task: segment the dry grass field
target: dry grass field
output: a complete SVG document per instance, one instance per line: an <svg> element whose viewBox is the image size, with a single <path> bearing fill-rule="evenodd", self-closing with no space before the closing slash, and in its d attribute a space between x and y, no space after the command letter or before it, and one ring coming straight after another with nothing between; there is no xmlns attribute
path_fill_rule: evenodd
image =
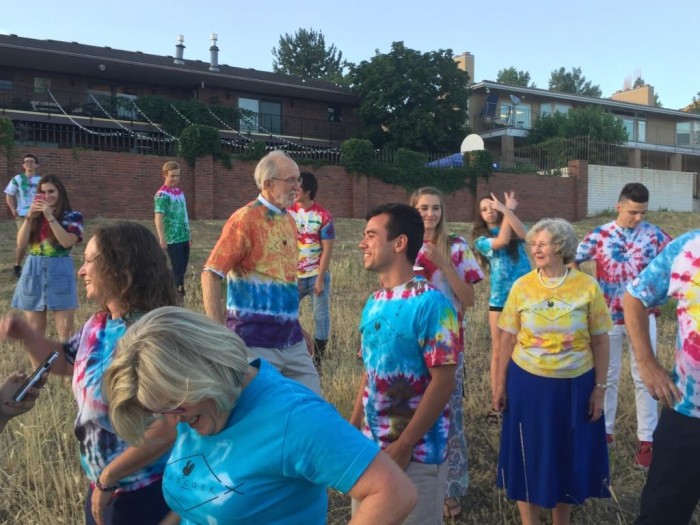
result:
<svg viewBox="0 0 700 525"><path fill-rule="evenodd" d="M61 524L82 524L82 502L87 483L79 466L76 441L71 431L75 408L69 388L58 379L52 377L33 411L11 422L0 437L0 525ZM477 285L477 303L468 315L464 411L470 463L470 488L460 517L446 523L487 525L518 523L517 509L494 485L499 429L486 421L490 400L488 381L489 332L486 319L488 282ZM338 220L336 248L332 266L332 313L333 331L322 381L326 398L349 416L362 368L355 357L359 342L357 326L361 309L368 295L377 285L376 276L363 271L357 245L365 222L360 220ZM634 398L628 363L623 372L615 448L611 450L612 499L591 501L574 512L575 524L633 524L645 474L631 467L636 446ZM193 224L194 245L188 275L186 307L201 311L200 268L220 232L222 221L198 221ZM7 314L15 284L11 271L13 258L15 227L11 220L0 223L0 312ZM649 214L648 220L660 225L673 236L698 226L698 214L658 212ZM666 308L659 324L659 346L662 362L670 368L675 329L672 310ZM0 342L0 376L4 377L14 369L28 366L28 361L17 343ZM328 518L329 525L345 524L349 516L349 501L333 493ZM609 220L612 215L602 215L574 224L581 236L593 226ZM86 302L80 285L82 295L75 322L78 327L94 310L95 306ZM470 224L452 224L452 230L469 237ZM302 307L302 323L311 328L307 301ZM84 243L73 250L77 269L84 247ZM89 220L86 225L86 241L91 230L100 220Z"/></svg>

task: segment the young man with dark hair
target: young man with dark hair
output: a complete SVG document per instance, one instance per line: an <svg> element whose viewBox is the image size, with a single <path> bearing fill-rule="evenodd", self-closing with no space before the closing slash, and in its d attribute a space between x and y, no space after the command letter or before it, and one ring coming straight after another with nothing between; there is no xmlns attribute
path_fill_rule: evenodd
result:
<svg viewBox="0 0 700 525"><path fill-rule="evenodd" d="M648 208L649 190L642 183L628 183L622 189L616 207L618 214L615 220L592 230L579 245L576 256L577 265L589 260L596 261L596 277L604 293L614 325L613 330L609 332L610 342L610 358L604 408L608 444L613 442L615 418L617 409L618 388L624 340L628 337L623 314L622 300L626 287L670 241L670 237L658 227L643 220ZM652 456L653 433L658 420L657 405L647 390L640 376L633 350L630 344L631 373L634 382L637 414L637 434L640 444L635 457L635 465L645 469L649 468ZM656 317L659 313L657 308L648 311L651 340L656 352Z"/></svg>
<svg viewBox="0 0 700 525"><path fill-rule="evenodd" d="M392 203L377 207L369 214L360 247L363 253L363 265L366 270L377 273L383 288L369 298L362 313L360 324L362 358L365 368L350 421L368 437L376 442L411 478L418 490L419 501L404 524L431 525L443 523L443 510L447 473L447 445L449 424L448 401L453 390L459 350L459 332L456 312L446 297L423 278L414 274L413 265L423 242L424 225L419 212L413 207L403 204Z"/></svg>
<svg viewBox="0 0 700 525"><path fill-rule="evenodd" d="M300 173L301 185L294 204L289 210L295 220L297 228L297 242L299 251L297 276L300 302L305 296L310 296L314 320L314 364L320 369L322 358L330 335L330 288L331 282L330 263L335 236L333 217L330 212L318 204L315 200L318 188L318 182L315 176L309 172Z"/></svg>
<svg viewBox="0 0 700 525"><path fill-rule="evenodd" d="M40 177L36 172L39 165L38 158L31 154L25 154L23 157L23 165L24 173L20 173L13 177L4 190L6 202L16 222L18 230L28 213L35 196L37 187ZM16 248L16 256L14 268L14 274L17 279L21 276L22 262L26 254L27 246Z"/></svg>

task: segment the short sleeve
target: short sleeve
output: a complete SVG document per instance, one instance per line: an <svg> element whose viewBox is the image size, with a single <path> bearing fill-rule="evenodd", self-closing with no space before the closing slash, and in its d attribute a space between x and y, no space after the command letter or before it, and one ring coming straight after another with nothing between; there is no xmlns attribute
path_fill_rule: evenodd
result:
<svg viewBox="0 0 700 525"><path fill-rule="evenodd" d="M676 241L673 241L661 251L640 274L627 285L627 291L634 297L638 299L648 308L661 305L667 301L669 292L672 263L678 252Z"/></svg>
<svg viewBox="0 0 700 525"><path fill-rule="evenodd" d="M456 237L452 243L452 262L459 276L464 282L473 284L483 280L484 276L483 272L476 259L473 253L464 239L460 237Z"/></svg>
<svg viewBox="0 0 700 525"><path fill-rule="evenodd" d="M295 478L304 478L315 484L333 488L345 494L350 491L380 451L379 447L371 440L362 435L359 431L342 418L335 408L321 398L309 396L296 406L289 415L282 452L283 470L284 475Z"/></svg>
<svg viewBox="0 0 700 525"><path fill-rule="evenodd" d="M482 236L477 238L474 245L476 250L484 256L484 257L489 258L493 257L494 254L492 246L492 239L485 236Z"/></svg>
<svg viewBox="0 0 700 525"><path fill-rule="evenodd" d="M11 196L15 196L17 194L18 190L18 186L16 181L16 177L10 180L10 181L7 185L4 190L4 193Z"/></svg>
<svg viewBox="0 0 700 525"><path fill-rule="evenodd" d="M61 222L61 226L65 229L67 233L73 234L77 236L77 242L81 242L83 238L83 218L81 213L76 211L72 211L65 214Z"/></svg>
<svg viewBox="0 0 700 525"><path fill-rule="evenodd" d="M585 262L593 259L596 251L597 237L595 230L588 233L578 245L575 257L575 261L577 264Z"/></svg>
<svg viewBox="0 0 700 525"><path fill-rule="evenodd" d="M521 325L520 321L519 304L519 298L520 288L516 280L516 282L511 289L511 290L498 320L498 327L507 332L513 334L517 334L520 330Z"/></svg>
<svg viewBox="0 0 700 525"><path fill-rule="evenodd" d="M457 365L460 350L459 325L455 310L443 294L435 290L434 293L426 293L426 300L423 305L421 314L418 320L419 326L419 343L423 351L424 362L428 368L446 365Z"/></svg>
<svg viewBox="0 0 700 525"><path fill-rule="evenodd" d="M334 222L332 217L330 213L326 213L326 220L322 226L319 233L321 240L331 240L335 239L335 231Z"/></svg>
<svg viewBox="0 0 700 525"><path fill-rule="evenodd" d="M250 223L251 217L246 220L248 213L249 207L244 207L234 213L223 227L222 232L218 240L204 266L205 268L213 270L218 273L225 275L239 264L251 250L251 236L246 228L246 224Z"/></svg>
<svg viewBox="0 0 700 525"><path fill-rule="evenodd" d="M165 192L160 191L155 194L154 200L154 207L155 213L159 213L164 214L168 212L169 204L170 200L168 196Z"/></svg>

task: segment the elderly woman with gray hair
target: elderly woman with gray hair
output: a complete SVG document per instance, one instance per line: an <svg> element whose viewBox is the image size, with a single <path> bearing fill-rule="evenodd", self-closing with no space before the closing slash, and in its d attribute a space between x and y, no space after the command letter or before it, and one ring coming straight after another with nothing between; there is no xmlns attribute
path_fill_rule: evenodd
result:
<svg viewBox="0 0 700 525"><path fill-rule="evenodd" d="M326 522L328 486L361 501L351 524L400 524L416 503L416 489L396 464L373 443L348 424L331 405L299 383L284 377L263 358L248 362L244 340L224 326L200 314L176 307L164 307L145 314L121 339L117 355L105 375L105 388L110 408L110 418L118 434L131 443L142 443L145 430L155 421L164 419L177 427L177 437L164 472L163 489L166 501L184 524L284 524L319 525ZM167 523L178 523L173 515Z"/></svg>
<svg viewBox="0 0 700 525"><path fill-rule="evenodd" d="M534 270L520 278L512 288L498 323L503 332L497 363L493 407L504 413L497 476L498 486L506 489L508 498L517 500L522 522L526 525L538 523L541 508L551 509L554 525L569 524L573 505L582 504L588 497L609 497L609 470L603 415L603 405L607 374L609 341L607 333L613 326L601 289L593 277L567 266L574 259L577 242L572 226L564 219L545 219L532 226L526 237L535 266Z"/></svg>

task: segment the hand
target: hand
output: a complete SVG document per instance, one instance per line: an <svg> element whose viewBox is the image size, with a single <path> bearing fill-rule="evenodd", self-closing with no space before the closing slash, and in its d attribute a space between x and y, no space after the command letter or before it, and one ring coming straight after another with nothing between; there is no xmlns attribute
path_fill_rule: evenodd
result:
<svg viewBox="0 0 700 525"><path fill-rule="evenodd" d="M491 204L492 208L499 212L503 214L507 210L506 206L502 202L498 200L494 193L491 193Z"/></svg>
<svg viewBox="0 0 700 525"><path fill-rule="evenodd" d="M318 274L315 283L314 288L314 292L316 296L317 296L321 295L324 291L325 286L324 285L324 276L320 274Z"/></svg>
<svg viewBox="0 0 700 525"><path fill-rule="evenodd" d="M637 363L640 375L651 396L655 399L661 402L670 408L674 406L676 402L680 401L682 396L680 392L674 383L668 371L661 366L655 358L651 360Z"/></svg>
<svg viewBox="0 0 700 525"><path fill-rule="evenodd" d="M13 395L26 379L27 375L22 371L16 371L5 379L0 388L0 419L8 420L29 411L33 407L38 396L41 388L46 383L46 374L29 392L21 402L16 402L12 400Z"/></svg>
<svg viewBox="0 0 700 525"><path fill-rule="evenodd" d="M603 388L598 387L594 387L589 400L589 405L588 414L590 417L590 422L594 422L598 420L603 415L603 411L605 392Z"/></svg>
<svg viewBox="0 0 700 525"><path fill-rule="evenodd" d="M430 243L425 245L424 253L433 264L444 273L448 268L452 268L452 265L450 261L447 261L439 249L434 244Z"/></svg>
<svg viewBox="0 0 700 525"><path fill-rule="evenodd" d="M95 487L92 494L91 503L91 511L94 519L97 525L105 525L104 516L105 509L112 501L114 492L105 492Z"/></svg>
<svg viewBox="0 0 700 525"><path fill-rule="evenodd" d="M408 467L412 456L413 448L402 444L399 440L397 440L389 444L384 450L399 467L404 471Z"/></svg>
<svg viewBox="0 0 700 525"><path fill-rule="evenodd" d="M507 398L505 389L503 385L498 384L494 386L493 393L492 407L494 411L500 412L504 412L507 407Z"/></svg>
<svg viewBox="0 0 700 525"><path fill-rule="evenodd" d="M163 239L159 239L159 244L162 249L167 251L167 242Z"/></svg>
<svg viewBox="0 0 700 525"><path fill-rule="evenodd" d="M515 191L510 191L512 192L504 192L504 198L505 206L512 211L513 211L517 208L518 204L518 202L515 196Z"/></svg>

